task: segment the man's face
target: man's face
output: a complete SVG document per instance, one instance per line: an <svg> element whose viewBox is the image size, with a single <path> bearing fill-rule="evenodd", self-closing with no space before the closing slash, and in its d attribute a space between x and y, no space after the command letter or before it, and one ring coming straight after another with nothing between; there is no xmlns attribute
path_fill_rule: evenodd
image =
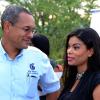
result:
<svg viewBox="0 0 100 100"><path fill-rule="evenodd" d="M14 25L10 24L8 38L7 36L8 40L8 41L11 45L12 46L17 49L20 49L27 48L30 43L31 39L33 35L33 32L35 28L35 22L32 15L30 15L26 13L23 12L19 14L19 18L17 23Z"/></svg>

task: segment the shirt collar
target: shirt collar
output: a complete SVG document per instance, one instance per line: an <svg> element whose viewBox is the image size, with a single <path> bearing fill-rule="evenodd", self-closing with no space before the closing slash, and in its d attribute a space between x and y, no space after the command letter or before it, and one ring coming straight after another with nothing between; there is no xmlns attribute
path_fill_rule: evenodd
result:
<svg viewBox="0 0 100 100"><path fill-rule="evenodd" d="M3 47L0 39L0 53L5 55L6 53L6 52Z"/></svg>
<svg viewBox="0 0 100 100"><path fill-rule="evenodd" d="M9 55L7 53L4 49L2 45L1 40L0 41L0 53L4 55ZM20 50L22 51L15 57L19 57L18 58L22 56L24 51L24 49Z"/></svg>

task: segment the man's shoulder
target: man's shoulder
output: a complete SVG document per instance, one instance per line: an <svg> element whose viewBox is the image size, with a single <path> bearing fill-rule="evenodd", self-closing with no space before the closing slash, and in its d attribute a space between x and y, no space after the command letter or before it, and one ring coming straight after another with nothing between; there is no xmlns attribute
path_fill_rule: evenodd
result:
<svg viewBox="0 0 100 100"><path fill-rule="evenodd" d="M29 47L25 50L30 51L35 51L33 52L37 51L35 52L41 52L38 48L31 46L27 46Z"/></svg>
<svg viewBox="0 0 100 100"><path fill-rule="evenodd" d="M24 50L25 53L31 55L42 57L47 57L45 53L44 53L39 49L35 47L31 46L28 47L28 48Z"/></svg>
<svg viewBox="0 0 100 100"><path fill-rule="evenodd" d="M36 52L40 54L43 54L44 56L44 54L41 50L37 48L32 46L28 46L27 51L28 52L35 52L36 54Z"/></svg>

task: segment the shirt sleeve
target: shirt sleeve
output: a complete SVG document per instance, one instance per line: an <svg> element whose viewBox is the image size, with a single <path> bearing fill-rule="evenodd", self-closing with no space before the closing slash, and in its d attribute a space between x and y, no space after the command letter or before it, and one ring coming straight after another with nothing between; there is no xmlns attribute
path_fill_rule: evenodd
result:
<svg viewBox="0 0 100 100"><path fill-rule="evenodd" d="M48 57L44 57L42 60L42 65L39 67L43 68L41 70L41 74L42 72L40 79L40 83L42 86L42 90L44 94L45 94L49 93L54 92L60 89L60 81L54 71L52 66L51 65L49 60Z"/></svg>

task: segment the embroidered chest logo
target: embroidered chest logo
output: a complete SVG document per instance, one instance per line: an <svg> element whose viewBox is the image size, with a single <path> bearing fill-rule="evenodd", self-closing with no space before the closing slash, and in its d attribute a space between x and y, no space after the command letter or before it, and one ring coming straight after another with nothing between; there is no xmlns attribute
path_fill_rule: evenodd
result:
<svg viewBox="0 0 100 100"><path fill-rule="evenodd" d="M37 73L35 69L34 63L32 63L29 65L29 69L27 73L27 77L35 77L36 79Z"/></svg>
<svg viewBox="0 0 100 100"><path fill-rule="evenodd" d="M35 67L33 62L31 65L30 63L30 68L31 70L35 70Z"/></svg>

